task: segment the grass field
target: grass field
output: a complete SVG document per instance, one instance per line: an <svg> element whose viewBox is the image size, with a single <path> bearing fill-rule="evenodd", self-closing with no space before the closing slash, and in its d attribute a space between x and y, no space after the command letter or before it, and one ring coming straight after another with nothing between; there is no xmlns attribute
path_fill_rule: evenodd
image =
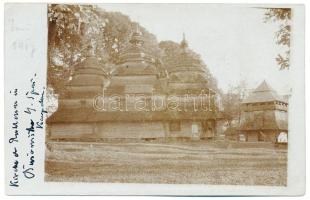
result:
<svg viewBox="0 0 310 200"><path fill-rule="evenodd" d="M228 142L208 142L198 141L196 142L178 142L160 143L152 142L100 143L96 144L88 143L71 143L61 142L49 143L49 150L46 151L46 156L45 177L46 181L63 181L74 182L78 181L95 182L124 183L158 183L181 184L210 184L233 185L263 185L282 186L286 185L287 169L287 150L270 147L260 148L256 146L252 147L246 144L235 147Z"/></svg>

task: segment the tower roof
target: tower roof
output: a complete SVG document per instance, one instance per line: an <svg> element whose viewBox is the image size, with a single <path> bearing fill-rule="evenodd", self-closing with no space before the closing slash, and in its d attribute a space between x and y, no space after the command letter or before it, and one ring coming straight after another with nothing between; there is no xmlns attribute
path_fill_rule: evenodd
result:
<svg viewBox="0 0 310 200"><path fill-rule="evenodd" d="M249 95L249 97L242 102L244 103L257 103L266 102L277 101L286 102L265 80Z"/></svg>
<svg viewBox="0 0 310 200"><path fill-rule="evenodd" d="M273 91L273 90L265 80L255 89L255 92L260 92L269 91Z"/></svg>

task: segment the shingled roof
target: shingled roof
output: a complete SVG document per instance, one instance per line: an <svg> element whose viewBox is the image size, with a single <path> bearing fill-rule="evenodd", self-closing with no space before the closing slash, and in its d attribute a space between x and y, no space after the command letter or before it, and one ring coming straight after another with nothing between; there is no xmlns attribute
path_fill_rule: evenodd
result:
<svg viewBox="0 0 310 200"><path fill-rule="evenodd" d="M137 122L146 121L179 120L199 120L216 119L217 117L217 113L211 112L186 112L158 111L143 112L141 111L128 111L124 112L116 111L102 111L102 112L94 110L84 109L68 109L64 110L58 110L46 120L47 124L53 123L82 122L97 122L112 121L110 122L125 121ZM218 116L220 118L222 116Z"/></svg>
<svg viewBox="0 0 310 200"><path fill-rule="evenodd" d="M97 85L101 85L103 84L103 80L107 78L107 74L104 70L103 67L95 57L88 57L80 63L74 66L74 71L72 79L67 85L70 86L82 86Z"/></svg>
<svg viewBox="0 0 310 200"><path fill-rule="evenodd" d="M286 102L282 96L278 95L276 91L264 80L249 96L248 98L243 101L243 103L255 103L268 102L275 101Z"/></svg>

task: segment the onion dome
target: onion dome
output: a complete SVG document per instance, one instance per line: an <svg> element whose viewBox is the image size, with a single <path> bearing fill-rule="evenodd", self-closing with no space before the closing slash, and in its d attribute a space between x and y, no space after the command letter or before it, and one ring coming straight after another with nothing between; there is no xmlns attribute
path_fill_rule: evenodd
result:
<svg viewBox="0 0 310 200"><path fill-rule="evenodd" d="M118 64L118 67L114 73L114 75L135 75L146 74L144 75L151 74L157 74L155 64L155 60L145 49L143 45L144 43L143 37L142 33L137 26L137 27L131 36L128 47L121 53Z"/></svg>

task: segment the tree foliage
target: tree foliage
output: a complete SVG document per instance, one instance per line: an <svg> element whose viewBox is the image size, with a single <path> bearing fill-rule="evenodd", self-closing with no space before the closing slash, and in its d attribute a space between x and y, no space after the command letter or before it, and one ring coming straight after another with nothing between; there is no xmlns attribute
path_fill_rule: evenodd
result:
<svg viewBox="0 0 310 200"><path fill-rule="evenodd" d="M89 44L94 43L93 38L100 36L105 26L105 19L99 17L96 6L80 5L51 4L48 8L48 79L47 81L49 85L52 85L56 93L60 93L64 90L64 85L68 80L71 74L72 66L80 62L86 55L86 46ZM103 47L99 44L96 48Z"/></svg>
<svg viewBox="0 0 310 200"><path fill-rule="evenodd" d="M170 41L166 41L158 43L156 36L149 32L139 24L133 21L127 16L119 12L108 12L98 6L84 5L50 4L48 8L48 81L48 85L52 87L54 92L60 95L65 92L65 85L69 81L75 66L84 60L89 52L90 45L94 51L96 56L106 72L112 71L118 63L119 57L128 45L131 35L135 28L139 28L142 33L144 41L144 47L147 52L154 56L156 61L167 66L180 55L181 51L180 44ZM198 55L190 49L189 51L190 55L196 58L206 69L206 74L213 88L217 88L216 81Z"/></svg>
<svg viewBox="0 0 310 200"><path fill-rule="evenodd" d="M155 36L136 23L132 22L129 17L117 12L108 12L96 6L84 5L51 4L48 8L49 33L48 34L48 85L51 85L56 93L62 94L65 90L64 86L71 76L74 66L84 60L88 53L89 46L95 49L95 55L98 59L108 71L112 70L116 63L120 54L124 49L128 43L134 26L138 25L145 39L145 45L146 49L156 56L160 56L160 50Z"/></svg>
<svg viewBox="0 0 310 200"><path fill-rule="evenodd" d="M238 122L237 124L241 123L240 122L241 112L241 105L242 101L246 98L247 85L246 81L242 80L237 86L231 86L227 92L228 93L223 94L222 97L222 101L224 118L225 118L227 122L229 127L233 127L233 123L232 123L234 120Z"/></svg>
<svg viewBox="0 0 310 200"><path fill-rule="evenodd" d="M276 60L281 70L285 69L289 69L290 65L290 45L291 25L291 9L289 8L267 8L265 14L265 22L270 22L270 21L279 23L279 29L275 34L276 40L276 44L279 45L286 47L286 51L283 55L279 54L276 58Z"/></svg>

